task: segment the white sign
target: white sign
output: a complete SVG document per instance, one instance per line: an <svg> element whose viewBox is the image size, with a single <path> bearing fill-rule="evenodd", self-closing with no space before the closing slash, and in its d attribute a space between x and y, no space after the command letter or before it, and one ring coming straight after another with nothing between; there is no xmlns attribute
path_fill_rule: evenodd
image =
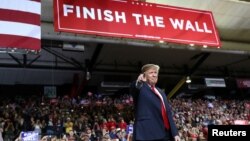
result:
<svg viewBox="0 0 250 141"><path fill-rule="evenodd" d="M44 86L44 96L50 98L56 98L57 94L57 91L56 86Z"/></svg>
<svg viewBox="0 0 250 141"><path fill-rule="evenodd" d="M205 78L205 82L207 87L226 87L225 80L222 78Z"/></svg>
<svg viewBox="0 0 250 141"><path fill-rule="evenodd" d="M23 132L21 133L21 137L22 141L39 141L40 140L39 137L39 133L37 132L31 131L27 131L29 132Z"/></svg>

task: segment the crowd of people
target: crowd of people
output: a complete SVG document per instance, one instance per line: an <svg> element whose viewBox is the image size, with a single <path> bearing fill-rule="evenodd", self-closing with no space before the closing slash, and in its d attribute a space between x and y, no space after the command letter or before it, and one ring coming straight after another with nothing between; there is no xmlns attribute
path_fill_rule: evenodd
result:
<svg viewBox="0 0 250 141"><path fill-rule="evenodd" d="M130 141L133 137L133 128L134 118L133 111L134 109L132 96L128 95L123 95L120 97L113 98L108 96L95 96L90 93L83 97L71 98L67 96L54 98L35 97L24 98L18 97L10 99L6 98L1 100L0 105L0 141L21 141L22 133L32 131L37 132L41 140L78 141L84 140L85 141L111 141L109 140ZM174 98L169 101L171 103L173 115L179 132L179 135L182 141L202 141L207 139L208 129L208 125L228 125L237 124L236 121L244 121L249 124L250 119L249 100L233 100L217 99L213 100L201 99L194 99Z"/></svg>
<svg viewBox="0 0 250 141"><path fill-rule="evenodd" d="M198 99L194 100L188 99L173 99L171 101L173 108L174 112L174 116L177 126L179 130L179 134L182 140L185 141L191 140L194 141L200 141L207 140L208 132L208 125L225 125L246 124L250 124L250 106L249 108L250 100L228 100L222 99L208 100Z"/></svg>

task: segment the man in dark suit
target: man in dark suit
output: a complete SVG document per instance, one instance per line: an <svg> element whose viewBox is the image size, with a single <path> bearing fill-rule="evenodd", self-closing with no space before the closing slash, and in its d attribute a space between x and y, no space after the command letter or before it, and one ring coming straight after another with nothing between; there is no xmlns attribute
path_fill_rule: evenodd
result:
<svg viewBox="0 0 250 141"><path fill-rule="evenodd" d="M136 81L132 85L132 92L134 100L135 106L135 115L134 132L133 136L134 140L139 141L170 141L168 140L180 141L180 137L178 135L178 131L174 122L171 109L166 96L162 90L155 86L158 80L158 75L160 67L154 64L147 64L142 67L142 73L138 77Z"/></svg>

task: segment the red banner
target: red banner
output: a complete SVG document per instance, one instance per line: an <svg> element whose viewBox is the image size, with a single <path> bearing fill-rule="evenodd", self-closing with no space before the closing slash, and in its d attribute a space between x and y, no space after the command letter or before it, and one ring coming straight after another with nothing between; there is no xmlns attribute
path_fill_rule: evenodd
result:
<svg viewBox="0 0 250 141"><path fill-rule="evenodd" d="M137 39L147 40L162 41L186 44L204 45L216 47L220 47L220 40L216 28L212 13L208 11L203 11L156 4L127 0L129 1L123 0L54 0L54 21L55 31L60 31L76 33L91 34L97 35Z"/></svg>

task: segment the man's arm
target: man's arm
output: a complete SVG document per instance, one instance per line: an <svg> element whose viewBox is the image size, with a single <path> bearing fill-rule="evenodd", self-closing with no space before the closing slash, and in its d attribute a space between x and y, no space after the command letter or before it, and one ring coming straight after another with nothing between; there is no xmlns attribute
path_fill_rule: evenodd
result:
<svg viewBox="0 0 250 141"><path fill-rule="evenodd" d="M130 88L130 94L132 94L133 99L135 103L136 106L136 104L137 98L140 90L143 85L144 82L146 82L146 80L143 74L140 74L137 79L137 80L131 83Z"/></svg>

